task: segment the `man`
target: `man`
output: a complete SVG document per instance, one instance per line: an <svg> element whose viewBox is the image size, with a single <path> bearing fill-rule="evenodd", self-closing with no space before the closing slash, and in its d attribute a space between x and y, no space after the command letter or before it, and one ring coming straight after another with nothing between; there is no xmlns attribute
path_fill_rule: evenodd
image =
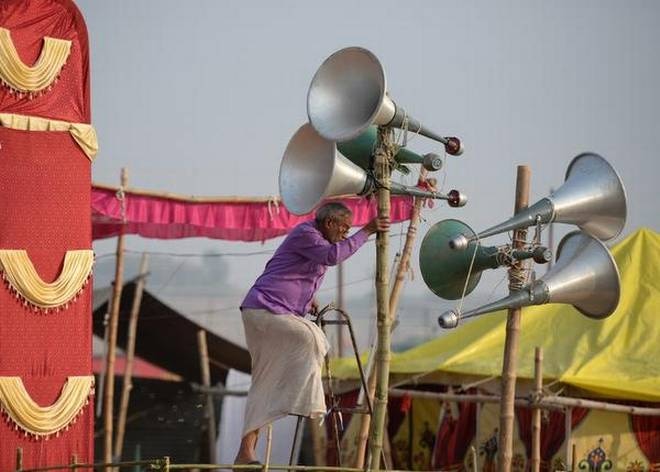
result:
<svg viewBox="0 0 660 472"><path fill-rule="evenodd" d="M309 417L320 417L326 411L321 374L323 359L328 350L327 340L319 327L303 317L311 311L315 312L318 308L314 295L321 283L328 266L336 265L354 254L374 232L389 230L389 218L375 218L348 239L347 234L352 224L352 213L344 204L333 202L321 206L317 211L314 220L297 225L277 250L241 304L241 309L247 345L252 358L252 383L248 394L243 433L240 447L235 460L236 464L258 463L255 450L259 429L276 420L290 414Z"/></svg>

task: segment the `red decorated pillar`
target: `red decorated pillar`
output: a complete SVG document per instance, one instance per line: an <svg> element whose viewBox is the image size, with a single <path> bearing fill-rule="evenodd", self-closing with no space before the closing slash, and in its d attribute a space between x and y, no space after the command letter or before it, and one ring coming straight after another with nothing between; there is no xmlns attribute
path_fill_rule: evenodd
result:
<svg viewBox="0 0 660 472"><path fill-rule="evenodd" d="M0 4L0 203L0 270L4 279L0 291L0 407L3 411L0 426L0 470L13 470L17 447L23 448L23 467L27 468L68 463L74 453L79 462L93 462L93 380L91 358L92 255L90 209L91 165L96 153L96 135L90 124L89 59L87 32L83 17L71 0L3 0Z"/></svg>

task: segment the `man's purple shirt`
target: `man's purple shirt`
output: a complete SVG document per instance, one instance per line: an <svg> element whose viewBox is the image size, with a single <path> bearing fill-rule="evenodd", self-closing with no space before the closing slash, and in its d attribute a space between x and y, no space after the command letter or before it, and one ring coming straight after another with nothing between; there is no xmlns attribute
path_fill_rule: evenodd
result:
<svg viewBox="0 0 660 472"><path fill-rule="evenodd" d="M345 260L357 251L368 240L368 233L362 229L348 238L337 243L332 243L326 240L316 226L314 220L297 225L279 247L266 265L263 273L256 281L241 304L241 308L264 309L276 314L292 313L302 316L309 312L313 297L323 279L327 268Z"/></svg>

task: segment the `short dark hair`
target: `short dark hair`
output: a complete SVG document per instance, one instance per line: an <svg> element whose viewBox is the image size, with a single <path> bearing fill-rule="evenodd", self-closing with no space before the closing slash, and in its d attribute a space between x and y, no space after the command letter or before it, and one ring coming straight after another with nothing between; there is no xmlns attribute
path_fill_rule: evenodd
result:
<svg viewBox="0 0 660 472"><path fill-rule="evenodd" d="M322 224L327 218L333 219L337 217L349 216L352 215L352 211L348 207L342 203L338 202L330 202L324 204L318 208L315 214L315 220L317 224Z"/></svg>

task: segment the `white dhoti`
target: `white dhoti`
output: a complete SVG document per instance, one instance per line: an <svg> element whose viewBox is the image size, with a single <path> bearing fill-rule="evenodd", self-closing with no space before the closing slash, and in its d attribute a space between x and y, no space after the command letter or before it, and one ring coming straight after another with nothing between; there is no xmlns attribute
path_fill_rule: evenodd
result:
<svg viewBox="0 0 660 472"><path fill-rule="evenodd" d="M299 316L291 314L275 314L259 309L242 309L242 316L247 344L252 360L252 381L248 395L243 432L243 436L249 432L257 430L278 419L291 414L314 418L325 414L326 408L321 375L324 358L330 347L322 330L315 324Z"/></svg>

